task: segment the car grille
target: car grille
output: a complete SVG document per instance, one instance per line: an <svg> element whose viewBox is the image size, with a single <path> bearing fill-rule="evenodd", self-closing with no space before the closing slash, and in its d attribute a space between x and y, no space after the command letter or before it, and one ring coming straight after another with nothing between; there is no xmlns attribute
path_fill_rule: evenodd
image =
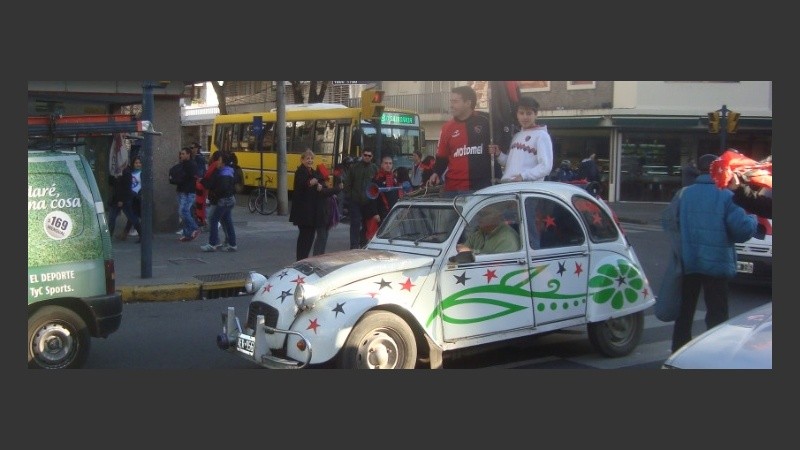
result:
<svg viewBox="0 0 800 450"><path fill-rule="evenodd" d="M265 325L273 328L277 325L279 314L276 308L260 302L252 302L249 306L246 323L246 327L253 330L255 329L256 321L258 315L263 315L265 320Z"/></svg>

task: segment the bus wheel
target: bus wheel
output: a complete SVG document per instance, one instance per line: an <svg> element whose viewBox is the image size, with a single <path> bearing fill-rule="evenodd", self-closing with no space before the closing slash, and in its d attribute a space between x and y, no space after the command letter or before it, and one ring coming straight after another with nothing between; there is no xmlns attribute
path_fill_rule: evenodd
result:
<svg viewBox="0 0 800 450"><path fill-rule="evenodd" d="M58 306L45 306L40 309L28 319L28 367L43 369L66 369L79 368L87 361L90 345L90 333L84 320L75 312L66 308Z"/></svg>
<svg viewBox="0 0 800 450"><path fill-rule="evenodd" d="M339 367L354 369L414 369L417 362L417 353L416 342L413 332L408 324L395 314L385 311L372 311L366 313L353 328L344 345L339 356Z"/></svg>

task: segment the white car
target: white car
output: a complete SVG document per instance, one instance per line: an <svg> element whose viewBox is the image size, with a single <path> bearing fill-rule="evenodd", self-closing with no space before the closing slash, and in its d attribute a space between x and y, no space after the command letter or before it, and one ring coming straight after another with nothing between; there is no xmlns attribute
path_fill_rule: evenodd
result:
<svg viewBox="0 0 800 450"><path fill-rule="evenodd" d="M732 318L698 336L672 354L663 364L663 369L772 369L772 302L768 303Z"/></svg>
<svg viewBox="0 0 800 450"><path fill-rule="evenodd" d="M737 264L737 273L734 281L751 284L764 284L771 285L772 281L772 219L759 218L759 231L756 236L741 244L736 244Z"/></svg>
<svg viewBox="0 0 800 450"><path fill-rule="evenodd" d="M425 196L401 199L382 223L375 237L362 249L336 252L303 259L268 276L252 273L247 289L254 294L242 324L231 306L223 314L223 329L216 342L220 348L267 368L299 368L322 364L345 368L394 369L423 367L440 368L447 353L581 325L587 327L589 339L598 352L611 357L628 355L640 342L643 329L643 311L654 305L655 297L636 254L616 222L609 207L579 187L557 182L520 182L495 185L455 199ZM488 208L501 213L507 243L500 253L464 251L460 247Z"/></svg>

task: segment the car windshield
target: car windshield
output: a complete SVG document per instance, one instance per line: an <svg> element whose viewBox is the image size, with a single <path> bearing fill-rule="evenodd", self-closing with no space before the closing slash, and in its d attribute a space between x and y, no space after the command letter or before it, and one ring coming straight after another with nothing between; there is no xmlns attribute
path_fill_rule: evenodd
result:
<svg viewBox="0 0 800 450"><path fill-rule="evenodd" d="M440 243L446 241L455 228L459 215L452 205L412 204L408 205L399 205L392 210L378 231L376 238L380 239L412 241L416 243L425 242Z"/></svg>

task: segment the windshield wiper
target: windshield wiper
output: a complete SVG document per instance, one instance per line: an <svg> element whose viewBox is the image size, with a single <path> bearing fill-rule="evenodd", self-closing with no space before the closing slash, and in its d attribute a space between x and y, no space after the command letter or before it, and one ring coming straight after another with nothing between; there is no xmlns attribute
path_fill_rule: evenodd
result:
<svg viewBox="0 0 800 450"><path fill-rule="evenodd" d="M417 231L414 232L406 233L387 239L390 244L395 240L396 240L412 236L415 236L421 234L421 232Z"/></svg>

